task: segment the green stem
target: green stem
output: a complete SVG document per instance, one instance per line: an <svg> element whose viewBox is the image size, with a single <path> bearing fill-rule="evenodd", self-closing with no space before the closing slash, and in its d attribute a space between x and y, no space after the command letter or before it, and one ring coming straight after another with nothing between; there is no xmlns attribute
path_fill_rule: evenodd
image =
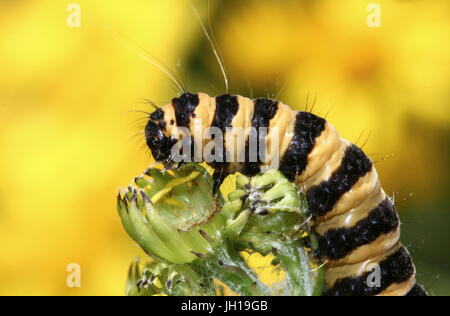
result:
<svg viewBox="0 0 450 316"><path fill-rule="evenodd" d="M231 241L226 238L224 238L223 242L215 247L214 251L201 260L196 260L191 263L192 268L199 274L208 274L226 284L231 290L240 295L245 296L265 296L270 295L270 290L262 283L258 279L251 269L247 265L237 250L234 249Z"/></svg>
<svg viewBox="0 0 450 316"><path fill-rule="evenodd" d="M321 296L323 292L323 289L325 281L325 267L322 265L318 270L316 274L316 284L313 292L313 296ZM314 250L318 249L319 246L317 238L315 234L311 234L310 237L312 249Z"/></svg>
<svg viewBox="0 0 450 316"><path fill-rule="evenodd" d="M316 283L312 296L322 296L324 283L325 281L325 269L326 268L322 267L317 271L316 279Z"/></svg>
<svg viewBox="0 0 450 316"><path fill-rule="evenodd" d="M312 296L314 291L315 281L309 262L310 262L307 252L303 249L298 240L286 241L280 242L277 248L277 256L285 267L290 285L290 295L295 296Z"/></svg>

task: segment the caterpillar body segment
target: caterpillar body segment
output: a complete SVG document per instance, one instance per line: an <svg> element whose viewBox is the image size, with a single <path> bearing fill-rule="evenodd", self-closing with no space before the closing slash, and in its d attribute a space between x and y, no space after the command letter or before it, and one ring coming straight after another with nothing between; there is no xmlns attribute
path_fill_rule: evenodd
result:
<svg viewBox="0 0 450 316"><path fill-rule="evenodd" d="M400 243L400 222L393 203L383 190L377 173L370 159L355 145L341 138L335 128L324 119L307 112L295 111L281 102L264 98L252 100L241 96L226 95L211 97L204 93L192 94L186 93L151 114L145 130L146 141L155 159L167 165L172 162L171 148L184 137L190 137L192 144L196 144L204 151L209 139L196 140L193 136L197 127L222 131L223 137L211 138L223 148L217 159L208 163L214 168L219 182L228 174L240 172L248 176L253 176L271 168L277 168L288 178L304 190L314 222L314 229L318 237L320 257L327 263L324 295L426 295L424 290L415 282L415 269L408 251ZM265 157L253 156L260 148L251 148L250 140L252 136L260 140L257 147L264 146ZM379 282L369 283L372 273L379 273ZM241 136L242 142L232 141L235 136ZM182 128L188 129L190 135L181 132ZM190 159L195 159L192 149Z"/></svg>

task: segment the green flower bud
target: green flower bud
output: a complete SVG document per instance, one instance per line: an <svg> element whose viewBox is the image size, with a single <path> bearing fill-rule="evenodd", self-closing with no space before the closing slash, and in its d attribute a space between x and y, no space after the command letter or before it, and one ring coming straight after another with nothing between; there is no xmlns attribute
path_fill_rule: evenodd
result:
<svg viewBox="0 0 450 316"><path fill-rule="evenodd" d="M214 197L212 191L213 183L212 178L203 167L195 164L186 164L177 170L163 171L153 168L148 170L126 189L119 192L117 206L123 225L129 235L141 246L143 250L157 261L147 265L141 273L138 262L132 263L127 289L128 295L215 295L212 279L220 280L236 293L243 295L269 295L271 291L248 266L238 251L249 249L265 254L271 252L276 256L275 261L285 269L289 278L286 293L294 295L310 295L313 291L309 257L299 242L301 235L307 231L306 219L307 215L306 202L295 186L280 173L275 171L249 178L239 175L236 180L236 190L229 195L229 200L224 206L221 197Z"/></svg>
<svg viewBox="0 0 450 316"><path fill-rule="evenodd" d="M306 221L308 210L306 201L295 185L289 181L279 171L272 171L249 178L241 175L236 178L236 190L229 195L229 201L224 207L224 212L229 216L234 216L234 222L241 222L238 239L249 247L265 255L271 251L280 241L287 238L292 239L298 239L307 229Z"/></svg>
<svg viewBox="0 0 450 316"><path fill-rule="evenodd" d="M220 213L220 200L212 195L212 178L203 167L195 164L186 164L176 171L163 171L156 169L148 169L143 176L137 177L132 185L118 195L118 211L126 231L142 248L146 253L158 260L178 264L188 263L205 256L222 237L226 221L225 217Z"/></svg>
<svg viewBox="0 0 450 316"><path fill-rule="evenodd" d="M142 270L138 259L131 263L128 277L126 291L126 295L131 296L210 296L215 294L214 282L212 278L200 276L186 264L181 265L169 264L155 261L147 263Z"/></svg>
<svg viewBox="0 0 450 316"><path fill-rule="evenodd" d="M322 271L314 264L309 251L302 242L305 236L310 236L310 228L308 224L308 205L305 197L298 188L278 171L271 171L249 178L241 175L236 177L236 190L227 196L229 201L224 206L224 213L233 224L235 234L234 238L240 243L242 248L246 248L266 255L270 253L275 257L272 263L286 271L287 278L281 288L284 295L313 295L320 292L322 281Z"/></svg>

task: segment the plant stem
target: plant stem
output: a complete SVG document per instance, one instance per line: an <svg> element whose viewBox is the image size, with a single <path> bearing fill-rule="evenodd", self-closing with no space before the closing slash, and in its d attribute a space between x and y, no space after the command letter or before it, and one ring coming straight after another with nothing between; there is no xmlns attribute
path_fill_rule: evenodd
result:
<svg viewBox="0 0 450 316"><path fill-rule="evenodd" d="M261 282L258 279L252 270L247 265L237 250L235 250L232 243L228 238L224 238L223 242L215 247L214 251L201 260L196 260L191 263L192 268L199 274L208 274L226 284L231 290L240 295L245 296L265 296L270 295L270 290Z"/></svg>
<svg viewBox="0 0 450 316"><path fill-rule="evenodd" d="M295 296L313 296L315 281L309 262L309 258L307 253L300 244L298 240L293 241L282 241L278 244L277 251L277 256L285 267L290 285L290 295Z"/></svg>

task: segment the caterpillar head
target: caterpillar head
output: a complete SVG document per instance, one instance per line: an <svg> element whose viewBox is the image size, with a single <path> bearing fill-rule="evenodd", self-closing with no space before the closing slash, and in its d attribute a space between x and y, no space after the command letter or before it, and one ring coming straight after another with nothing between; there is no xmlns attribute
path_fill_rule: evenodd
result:
<svg viewBox="0 0 450 316"><path fill-rule="evenodd" d="M171 136L167 136L167 124L164 118L164 113L163 109L159 108L154 112L150 114L149 120L145 128L145 135L146 143L149 148L150 149L155 160L162 163L166 165L170 162L171 158L171 148L176 144L176 139L172 138Z"/></svg>
<svg viewBox="0 0 450 316"><path fill-rule="evenodd" d="M181 140L185 140L189 147L193 146L191 132L194 126L194 121L201 122L204 129L210 125L209 111L211 98L207 95L202 93L195 94L185 93L179 97L172 99L171 102L151 113L145 131L145 136L147 144L157 162L164 163L165 167L170 167L174 153L172 151L175 144ZM193 161L194 150L186 151L181 148L179 153L184 161Z"/></svg>

